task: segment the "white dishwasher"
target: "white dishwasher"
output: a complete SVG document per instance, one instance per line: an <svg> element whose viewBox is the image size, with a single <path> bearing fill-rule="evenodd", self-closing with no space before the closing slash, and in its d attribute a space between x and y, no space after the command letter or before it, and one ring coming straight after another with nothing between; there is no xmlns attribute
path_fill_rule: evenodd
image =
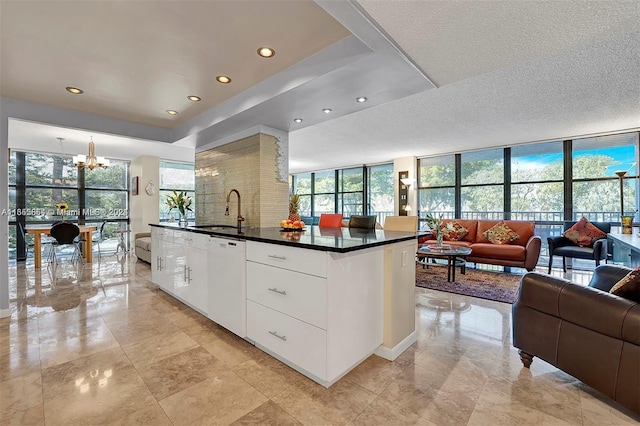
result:
<svg viewBox="0 0 640 426"><path fill-rule="evenodd" d="M209 248L209 270L208 315L210 319L241 337L246 338L246 243L242 241L215 237L211 237Z"/></svg>

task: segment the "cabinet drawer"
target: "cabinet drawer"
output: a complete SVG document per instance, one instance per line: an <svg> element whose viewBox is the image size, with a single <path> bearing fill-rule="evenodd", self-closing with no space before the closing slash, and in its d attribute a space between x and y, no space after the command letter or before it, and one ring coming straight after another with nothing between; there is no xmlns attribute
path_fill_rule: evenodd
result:
<svg viewBox="0 0 640 426"><path fill-rule="evenodd" d="M327 259L326 252L278 245L255 242L248 242L247 247L247 259L253 261L286 269L322 277L326 277L327 265Z"/></svg>
<svg viewBox="0 0 640 426"><path fill-rule="evenodd" d="M326 332L318 328L248 300L247 305L247 336L251 339L285 359L326 381Z"/></svg>
<svg viewBox="0 0 640 426"><path fill-rule="evenodd" d="M247 298L278 311L326 330L326 279L293 271L284 270L275 267L247 261Z"/></svg>

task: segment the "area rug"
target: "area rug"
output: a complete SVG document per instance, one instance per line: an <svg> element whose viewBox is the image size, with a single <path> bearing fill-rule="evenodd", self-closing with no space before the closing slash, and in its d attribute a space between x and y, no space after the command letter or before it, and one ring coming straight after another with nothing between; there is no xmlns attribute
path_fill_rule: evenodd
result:
<svg viewBox="0 0 640 426"><path fill-rule="evenodd" d="M471 269L467 266L465 275L460 273L460 267L456 268L456 281L452 283L447 281L447 270L446 266L431 266L425 269L420 264L416 264L416 286L436 290L465 295L502 302L513 303L516 299L517 292L522 275L516 274Z"/></svg>

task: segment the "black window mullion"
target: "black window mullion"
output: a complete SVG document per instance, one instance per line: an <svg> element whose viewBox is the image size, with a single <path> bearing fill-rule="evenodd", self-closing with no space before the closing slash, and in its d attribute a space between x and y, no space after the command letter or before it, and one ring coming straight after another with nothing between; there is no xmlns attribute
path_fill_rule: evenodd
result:
<svg viewBox="0 0 640 426"><path fill-rule="evenodd" d="M565 140L563 143L564 169L563 173L564 179L564 213L563 211L564 220L573 220L573 191L572 148L572 140Z"/></svg>
<svg viewBox="0 0 640 426"><path fill-rule="evenodd" d="M86 203L86 199L85 190L86 190L85 183L85 167L79 168L78 167L77 178L78 202L78 210L79 208L78 217L78 224L84 225L86 217L85 215Z"/></svg>
<svg viewBox="0 0 640 426"><path fill-rule="evenodd" d="M455 176L454 199L455 204L454 209L454 217L461 217L462 206L461 197L461 179L462 181L461 172L461 154L455 154L454 160L455 166Z"/></svg>
<svg viewBox="0 0 640 426"><path fill-rule="evenodd" d="M503 219L511 219L511 148L504 148L504 167L503 169L504 173L503 177L504 183L504 197L503 201L504 205L503 212L504 214Z"/></svg>
<svg viewBox="0 0 640 426"><path fill-rule="evenodd" d="M17 151L15 156L16 162L16 179L15 192L16 208L17 212L26 210L26 189L25 185L26 181L26 175L25 160L26 156L24 152ZM20 232L18 232L18 226L22 226L23 230L26 225L26 216L21 214L16 214L16 258L18 261L25 260L27 255L26 243Z"/></svg>

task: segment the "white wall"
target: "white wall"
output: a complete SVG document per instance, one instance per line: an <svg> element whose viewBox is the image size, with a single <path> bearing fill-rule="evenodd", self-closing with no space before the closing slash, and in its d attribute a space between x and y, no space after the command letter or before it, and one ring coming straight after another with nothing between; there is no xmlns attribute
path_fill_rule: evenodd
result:
<svg viewBox="0 0 640 426"><path fill-rule="evenodd" d="M136 233L150 231L149 223L159 223L159 158L155 156L139 156L131 161L130 165L131 177L138 176L138 195L131 195L129 212L131 233L130 236L133 239ZM151 196L145 191L145 187L151 182L155 188L155 193Z"/></svg>

